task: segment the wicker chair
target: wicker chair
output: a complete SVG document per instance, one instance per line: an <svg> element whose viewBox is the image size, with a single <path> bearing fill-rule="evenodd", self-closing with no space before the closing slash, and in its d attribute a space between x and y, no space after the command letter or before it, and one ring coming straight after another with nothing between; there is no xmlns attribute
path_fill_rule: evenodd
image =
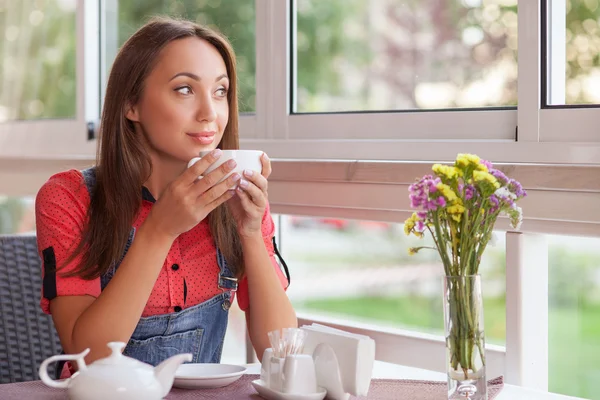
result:
<svg viewBox="0 0 600 400"><path fill-rule="evenodd" d="M37 251L36 235L0 235L0 384L35 380L39 379L38 374L39 366L43 360L62 351L59 339L50 316L43 313L40 308L39 303L42 282L41 277L41 261ZM50 375L55 376L57 371L49 370ZM56 364L50 366L55 369Z"/></svg>

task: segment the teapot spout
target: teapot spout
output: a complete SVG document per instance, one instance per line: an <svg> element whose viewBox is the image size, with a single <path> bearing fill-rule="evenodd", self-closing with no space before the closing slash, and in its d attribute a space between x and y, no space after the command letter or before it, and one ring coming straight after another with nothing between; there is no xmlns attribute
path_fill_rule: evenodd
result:
<svg viewBox="0 0 600 400"><path fill-rule="evenodd" d="M178 367L183 363L192 361L192 354L186 353L184 354L179 354L171 357L165 360L157 366L155 367L154 372L155 377L159 381L162 388L162 393L161 397L166 397L170 391L172 387L174 379L175 374Z"/></svg>

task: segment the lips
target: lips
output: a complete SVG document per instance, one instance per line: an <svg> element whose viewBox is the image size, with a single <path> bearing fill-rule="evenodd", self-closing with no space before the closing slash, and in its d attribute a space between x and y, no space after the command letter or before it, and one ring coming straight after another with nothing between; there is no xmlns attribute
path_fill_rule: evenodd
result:
<svg viewBox="0 0 600 400"><path fill-rule="evenodd" d="M214 140L214 138L216 134L216 132L212 131L205 131L201 132L190 132L186 133L187 135L193 139L201 144L211 144Z"/></svg>

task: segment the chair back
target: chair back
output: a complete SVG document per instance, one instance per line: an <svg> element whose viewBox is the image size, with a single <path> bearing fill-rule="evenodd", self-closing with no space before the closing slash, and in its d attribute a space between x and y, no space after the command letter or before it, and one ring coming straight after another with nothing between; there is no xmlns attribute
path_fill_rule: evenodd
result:
<svg viewBox="0 0 600 400"><path fill-rule="evenodd" d="M42 361L53 355L60 354L62 350L51 316L44 314L39 305L42 284L41 271L41 262L37 249L36 235L0 235L0 384L35 380L39 379L38 370ZM57 371L49 369L50 376L55 376ZM55 363L52 367L57 368Z"/></svg>

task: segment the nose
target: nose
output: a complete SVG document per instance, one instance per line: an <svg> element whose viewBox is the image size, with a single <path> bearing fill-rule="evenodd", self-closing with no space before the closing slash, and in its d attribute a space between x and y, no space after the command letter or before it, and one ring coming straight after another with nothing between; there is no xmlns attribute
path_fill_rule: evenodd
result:
<svg viewBox="0 0 600 400"><path fill-rule="evenodd" d="M217 119L217 113L213 98L209 95L205 94L200 100L197 111L197 117L196 117L198 121L204 121L211 122Z"/></svg>

